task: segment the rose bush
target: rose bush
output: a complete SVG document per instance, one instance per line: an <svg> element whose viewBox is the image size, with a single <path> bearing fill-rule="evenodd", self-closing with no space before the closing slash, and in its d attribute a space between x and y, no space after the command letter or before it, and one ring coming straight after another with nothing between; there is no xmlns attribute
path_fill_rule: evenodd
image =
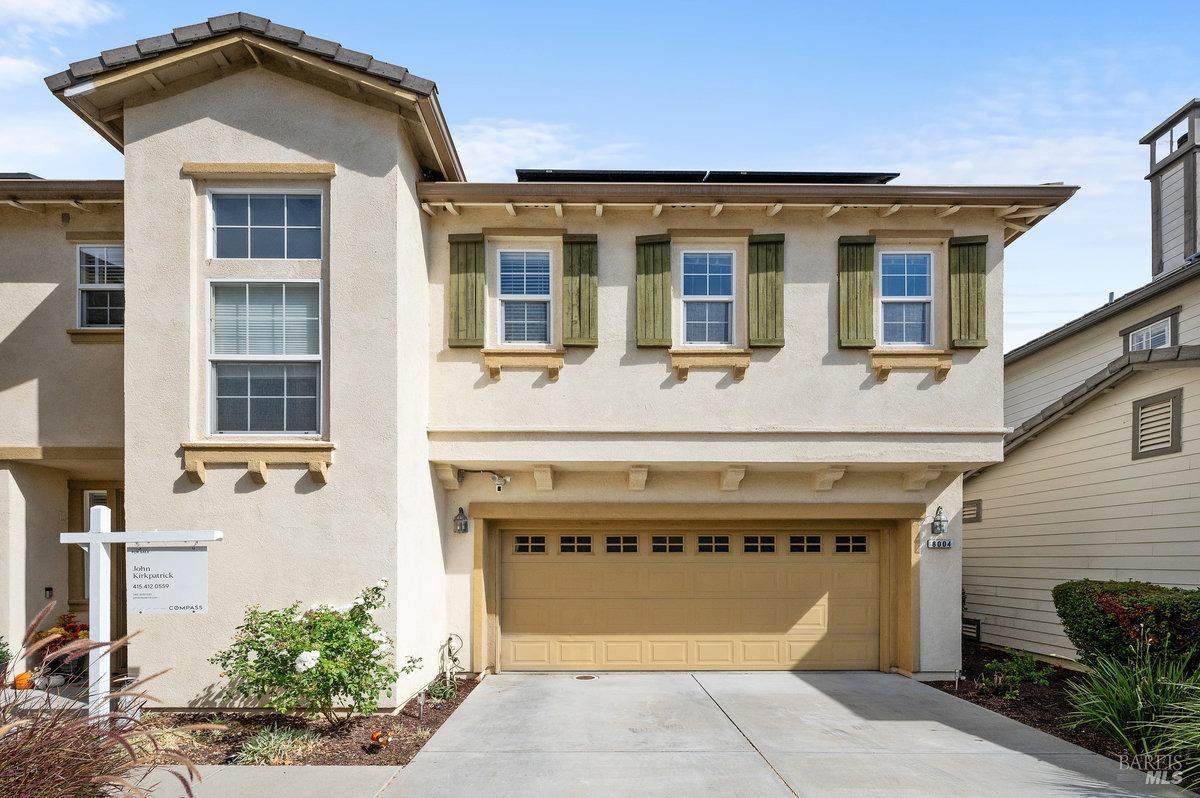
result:
<svg viewBox="0 0 1200 798"><path fill-rule="evenodd" d="M283 609L263 610L258 605L250 606L230 646L209 660L220 666L234 696L262 704L284 714L296 712L322 716L335 726L354 714L369 714L377 708L381 691L390 693L398 676L392 642L371 615L384 605L385 580L381 581L361 592L352 603L337 608L319 604L301 611L299 601ZM408 674L417 668L421 660L409 656L400 671Z"/></svg>

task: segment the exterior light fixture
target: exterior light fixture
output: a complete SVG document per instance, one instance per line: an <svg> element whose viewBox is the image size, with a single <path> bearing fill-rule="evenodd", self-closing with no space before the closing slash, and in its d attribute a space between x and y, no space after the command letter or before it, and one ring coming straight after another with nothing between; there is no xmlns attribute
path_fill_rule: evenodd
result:
<svg viewBox="0 0 1200 798"><path fill-rule="evenodd" d="M462 507L459 507L457 513L453 519L454 528L454 532L460 534L466 534L469 530L469 520Z"/></svg>
<svg viewBox="0 0 1200 798"><path fill-rule="evenodd" d="M949 521L942 506L938 506L931 523L931 530L934 535L941 535L945 534L948 528Z"/></svg>

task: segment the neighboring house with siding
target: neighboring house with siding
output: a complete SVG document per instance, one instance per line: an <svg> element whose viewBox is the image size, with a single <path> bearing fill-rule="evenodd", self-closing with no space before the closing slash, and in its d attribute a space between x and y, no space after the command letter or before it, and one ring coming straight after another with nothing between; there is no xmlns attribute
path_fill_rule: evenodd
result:
<svg viewBox="0 0 1200 798"><path fill-rule="evenodd" d="M959 598L961 474L1002 458L1002 295L1003 250L1073 195L1073 186L909 186L878 173L520 172L517 183L468 183L430 81L370 56L250 14L229 14L102 53L46 80L54 94L125 155L124 181L2 180L0 275L0 631L16 635L50 593L83 612L83 558L57 541L60 530L83 528L87 506L106 503L128 529L219 529L225 538L210 547L207 614L125 616L123 583L117 578L117 624L143 630L128 649L129 668L170 671L155 690L170 706L217 702L222 680L207 658L228 642L247 604L341 603L384 576L391 606L379 616L401 653L422 656L426 667L399 684L401 698L431 678L439 644L458 633L471 670L770 669L892 669L921 678L943 677L960 667ZM926 547L938 509L945 508L952 549Z"/></svg>
<svg viewBox="0 0 1200 798"><path fill-rule="evenodd" d="M1196 210L1200 101L1195 99L1155 129L1140 142L1151 146L1153 281L1008 353L1005 358L1005 423L1015 428L1005 439L1005 461L973 473L965 482L963 576L967 617L980 619L984 641L1069 659L1076 653L1064 634L1051 598L1051 588L1063 581L1082 578L1148 581L1182 587L1200 587L1199 469L1200 435L1200 284Z"/></svg>

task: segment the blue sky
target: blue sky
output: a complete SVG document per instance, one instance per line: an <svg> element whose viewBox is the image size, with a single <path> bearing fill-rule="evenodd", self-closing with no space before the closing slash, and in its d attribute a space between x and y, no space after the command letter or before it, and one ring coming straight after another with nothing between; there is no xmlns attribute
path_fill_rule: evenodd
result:
<svg viewBox="0 0 1200 798"><path fill-rule="evenodd" d="M1152 12L1134 3L792 3L563 3L315 3L294 1L247 4L247 10L400 64L435 81L469 176L476 180L511 180L514 166L899 171L903 183L1010 183L1062 181L1083 186L1072 202L1007 249L1005 348L1011 348L1149 280L1149 193L1141 135L1200 91L1181 23L1195 11L1192 4L1157 2ZM123 2L112 0L0 0L0 171L31 171L46 177L120 177L121 157L47 92L40 79L75 60L235 8L186 2Z"/></svg>

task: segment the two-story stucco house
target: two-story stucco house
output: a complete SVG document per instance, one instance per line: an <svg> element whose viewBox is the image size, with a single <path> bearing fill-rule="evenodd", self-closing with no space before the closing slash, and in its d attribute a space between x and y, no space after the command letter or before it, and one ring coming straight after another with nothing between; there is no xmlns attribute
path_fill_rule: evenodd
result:
<svg viewBox="0 0 1200 798"><path fill-rule="evenodd" d="M1077 653L1064 634L1050 593L1054 586L1070 579L1141 580L1181 587L1200 587L1200 527L1197 523L1197 454L1200 348L1200 258L1196 209L1200 149L1195 144L1200 128L1200 100L1193 100L1148 133L1140 143L1150 145L1150 181L1152 194L1152 281L1008 353L1005 358L1005 424L1014 428L1005 441L1005 461L972 474L965 483L963 575L967 615L981 621L982 640L1071 660Z"/></svg>
<svg viewBox="0 0 1200 798"><path fill-rule="evenodd" d="M248 14L231 14L102 53L46 80L52 93L125 154L124 181L7 180L0 184L0 329L0 619L12 635L42 606L46 589L82 610L83 562L58 541L59 530L81 527L88 503L109 503L127 529L222 530L209 555L209 610L204 614L119 616L116 627L142 629L127 653L130 668L173 668L157 689L168 705L213 703L219 697L220 675L205 659L227 643L247 604L346 603L362 587L387 577L391 604L382 619L402 654L424 656L426 668L398 685L401 698L429 679L439 644L459 634L470 670L877 669L932 679L960 667L961 475L1002 458L1002 265L1005 246L1072 196L1071 186L897 186L892 174L522 171L514 184L467 182L432 82L370 56ZM939 507L949 528L933 534Z"/></svg>

